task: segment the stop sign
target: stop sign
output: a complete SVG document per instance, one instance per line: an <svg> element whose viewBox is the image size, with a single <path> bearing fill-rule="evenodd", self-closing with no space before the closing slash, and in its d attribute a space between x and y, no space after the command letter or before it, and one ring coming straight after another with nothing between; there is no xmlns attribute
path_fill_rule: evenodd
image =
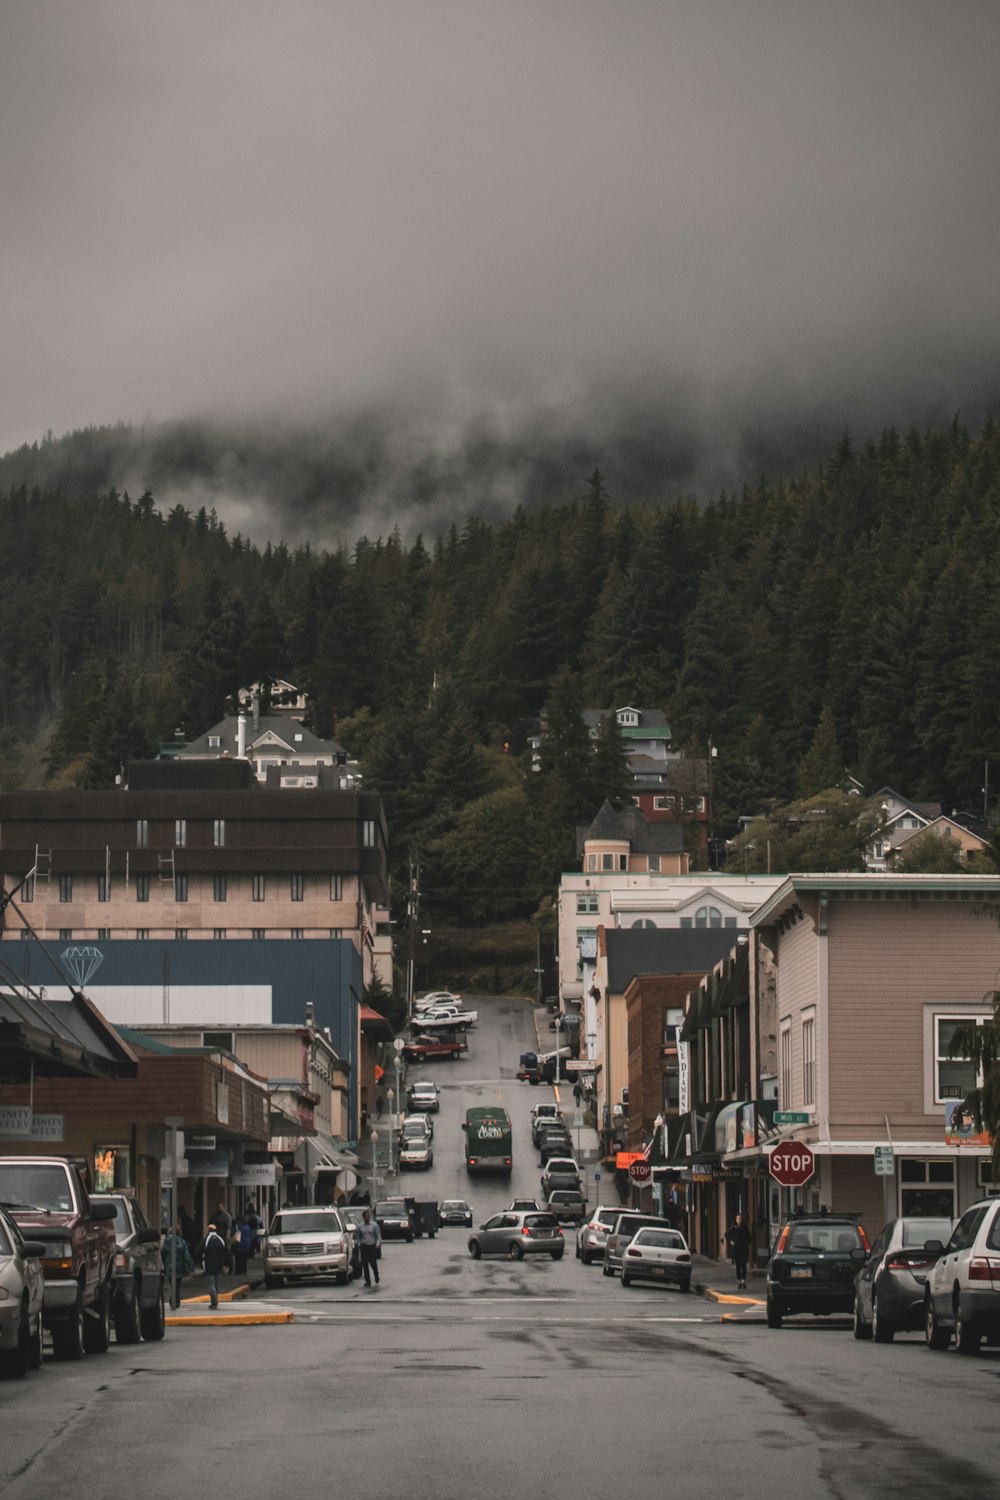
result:
<svg viewBox="0 0 1000 1500"><path fill-rule="evenodd" d="M651 1180L652 1170L648 1161L640 1159L632 1162L628 1168L629 1177L632 1182L642 1186Z"/></svg>
<svg viewBox="0 0 1000 1500"><path fill-rule="evenodd" d="M815 1171L815 1157L811 1148L806 1144L790 1141L781 1143L774 1148L770 1157L770 1175L781 1185L787 1187L800 1187L811 1179Z"/></svg>

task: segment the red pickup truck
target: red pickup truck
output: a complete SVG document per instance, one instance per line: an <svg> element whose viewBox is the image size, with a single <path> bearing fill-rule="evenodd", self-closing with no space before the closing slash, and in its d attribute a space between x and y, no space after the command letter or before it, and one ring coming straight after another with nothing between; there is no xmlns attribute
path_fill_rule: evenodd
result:
<svg viewBox="0 0 1000 1500"><path fill-rule="evenodd" d="M419 1034L406 1043L402 1050L403 1057L410 1061L421 1062L428 1058L441 1057L455 1059L468 1052L468 1044L464 1037L446 1037L439 1034Z"/></svg>
<svg viewBox="0 0 1000 1500"><path fill-rule="evenodd" d="M56 1359L77 1360L83 1352L104 1353L110 1344L112 1293L116 1244L114 1228L115 1206L110 1202L92 1203L81 1172L71 1160L56 1157L0 1156L0 1199L27 1238L45 1243L47 1250L40 1262L44 1272L43 1326L51 1332Z"/></svg>

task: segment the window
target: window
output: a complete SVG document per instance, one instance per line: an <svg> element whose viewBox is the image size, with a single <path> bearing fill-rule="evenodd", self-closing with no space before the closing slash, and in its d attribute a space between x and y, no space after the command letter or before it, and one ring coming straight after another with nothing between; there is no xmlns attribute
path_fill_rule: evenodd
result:
<svg viewBox="0 0 1000 1500"><path fill-rule="evenodd" d="M35 891L35 875L29 875L24 881L20 889L19 896L19 900L25 903L33 902Z"/></svg>
<svg viewBox="0 0 1000 1500"><path fill-rule="evenodd" d="M723 924L724 928L731 929L735 929L737 926L737 918L734 916L725 916Z"/></svg>
<svg viewBox="0 0 1000 1500"><path fill-rule="evenodd" d="M783 1109L787 1109L791 1102L791 1032L790 1023L786 1023L781 1027L780 1040L780 1103Z"/></svg>
<svg viewBox="0 0 1000 1500"><path fill-rule="evenodd" d="M634 710L630 709L620 710L617 715L618 723L624 727L634 727L638 725L639 719L638 713Z"/></svg>
<svg viewBox="0 0 1000 1500"><path fill-rule="evenodd" d="M221 736L217 735L208 735L208 749L221 749Z"/></svg>
<svg viewBox="0 0 1000 1500"><path fill-rule="evenodd" d="M904 1215L923 1216L933 1215L954 1218L955 1210L955 1160L913 1160L903 1158L898 1165L900 1188L900 1213Z"/></svg>
<svg viewBox="0 0 1000 1500"><path fill-rule="evenodd" d="M343 900L343 877L339 874L330 875L330 900L337 902Z"/></svg>
<svg viewBox="0 0 1000 1500"><path fill-rule="evenodd" d="M290 897L293 902L301 902L304 898L304 876L300 875L292 875L290 878Z"/></svg>
<svg viewBox="0 0 1000 1500"><path fill-rule="evenodd" d="M331 939L340 939L343 935L343 928L334 928L329 930L329 935Z"/></svg>
<svg viewBox="0 0 1000 1500"><path fill-rule="evenodd" d="M676 805L676 799L674 795L658 795L653 797L653 804L654 810L674 810Z"/></svg>
<svg viewBox="0 0 1000 1500"><path fill-rule="evenodd" d="M174 891L175 901L179 903L186 903L188 900L189 884L187 874L176 874L174 881Z"/></svg>
<svg viewBox="0 0 1000 1500"><path fill-rule="evenodd" d="M203 1031L202 1046L208 1048L213 1048L233 1052L233 1033L229 1031Z"/></svg>
<svg viewBox="0 0 1000 1500"><path fill-rule="evenodd" d="M939 1104L954 1099L961 1099L973 1088L982 1082L981 1075L977 1077L976 1065L972 1060L958 1056L952 1057L949 1053L952 1042L958 1029L971 1024L982 1025L985 1017L972 1015L963 1016L953 1014L934 1016L935 1036L934 1102Z"/></svg>
<svg viewBox="0 0 1000 1500"><path fill-rule="evenodd" d="M60 875L58 879L59 899L60 903L64 904L71 903L73 899L73 877L70 875Z"/></svg>
<svg viewBox="0 0 1000 1500"><path fill-rule="evenodd" d="M181 848L186 847L186 819L175 819L174 840L175 846Z"/></svg>
<svg viewBox="0 0 1000 1500"><path fill-rule="evenodd" d="M21 929L19 934L20 940L25 941L30 940L32 936L32 930L26 927Z"/></svg>
<svg viewBox="0 0 1000 1500"><path fill-rule="evenodd" d="M362 826L362 841L363 847L370 848L376 847L376 824L374 820L364 820Z"/></svg>
<svg viewBox="0 0 1000 1500"><path fill-rule="evenodd" d="M648 857L648 868L650 872L659 872L661 867L660 855L651 853Z"/></svg>
<svg viewBox="0 0 1000 1500"><path fill-rule="evenodd" d="M227 899L227 892L228 878L226 874L217 874L213 876L213 898L215 902L225 902Z"/></svg>
<svg viewBox="0 0 1000 1500"><path fill-rule="evenodd" d="M304 938L304 929L300 928L293 928L291 931L291 938L294 940L300 940Z"/></svg>
<svg viewBox="0 0 1000 1500"><path fill-rule="evenodd" d="M136 898L137 902L148 902L149 898L149 876L146 874L140 874L136 876Z"/></svg>
<svg viewBox="0 0 1000 1500"><path fill-rule="evenodd" d="M252 940L263 940L265 937L265 929L260 928L252 929Z"/></svg>
<svg viewBox="0 0 1000 1500"><path fill-rule="evenodd" d="M605 852L601 857L601 868L605 871L610 871L614 869L614 855Z"/></svg>
<svg viewBox="0 0 1000 1500"><path fill-rule="evenodd" d="M140 928L136 930L136 940L149 940L149 929Z"/></svg>
<svg viewBox="0 0 1000 1500"><path fill-rule="evenodd" d="M143 849L148 847L149 835L148 820L139 818L136 822L136 847Z"/></svg>
<svg viewBox="0 0 1000 1500"><path fill-rule="evenodd" d="M656 924L652 919L644 918L639 918L631 923L632 929L646 930L651 929L655 929Z"/></svg>
<svg viewBox="0 0 1000 1500"><path fill-rule="evenodd" d="M110 940L111 934L110 928L99 928L97 932L98 940Z"/></svg>
<svg viewBox="0 0 1000 1500"><path fill-rule="evenodd" d="M109 902L111 893L110 880L107 874L98 876L97 883L97 891L98 901L104 903Z"/></svg>
<svg viewBox="0 0 1000 1500"><path fill-rule="evenodd" d="M71 941L73 936L72 929L59 929L59 941Z"/></svg>
<svg viewBox="0 0 1000 1500"><path fill-rule="evenodd" d="M696 909L694 925L698 928L719 928L723 926L721 910L714 906L703 906Z"/></svg>
<svg viewBox="0 0 1000 1500"><path fill-rule="evenodd" d="M225 820L221 819L216 819L213 823L213 843L215 847L224 847L226 840L226 829Z"/></svg>
<svg viewBox="0 0 1000 1500"><path fill-rule="evenodd" d="M213 939L218 940L226 940L226 930L217 928L213 930Z"/></svg>
<svg viewBox="0 0 1000 1500"><path fill-rule="evenodd" d="M576 914L596 914L599 910L599 896L597 892L586 892L576 894Z"/></svg>
<svg viewBox="0 0 1000 1500"><path fill-rule="evenodd" d="M802 1020L802 1035L801 1039L802 1049L803 1104L810 1105L815 1104L815 1019L811 1016Z"/></svg>
<svg viewBox="0 0 1000 1500"><path fill-rule="evenodd" d="M597 855L592 853L587 855L587 869L592 872L598 869Z"/></svg>
<svg viewBox="0 0 1000 1500"><path fill-rule="evenodd" d="M255 902L264 902L266 893L266 876L259 874L251 876L251 882L252 900Z"/></svg>
<svg viewBox="0 0 1000 1500"><path fill-rule="evenodd" d="M681 928L686 928L688 929L693 928L693 919L690 917L681 917L679 924Z"/></svg>
<svg viewBox="0 0 1000 1500"><path fill-rule="evenodd" d="M177 928L175 931L175 938L178 940L186 940L188 937L188 929L184 928Z"/></svg>

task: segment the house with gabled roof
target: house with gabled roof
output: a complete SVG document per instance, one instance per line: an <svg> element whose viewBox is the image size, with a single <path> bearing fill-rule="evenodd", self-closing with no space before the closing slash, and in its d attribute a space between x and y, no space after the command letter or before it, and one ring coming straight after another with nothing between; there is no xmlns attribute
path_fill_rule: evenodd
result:
<svg viewBox="0 0 1000 1500"><path fill-rule="evenodd" d="M358 763L349 759L347 750L336 741L323 739L287 714L227 715L175 755L177 760L248 759L253 765L258 782L274 784L276 771L279 786L320 786L320 780L308 774L320 767L330 768L321 783L334 789L355 790L360 788L362 778Z"/></svg>
<svg viewBox="0 0 1000 1500"><path fill-rule="evenodd" d="M926 828L931 821L941 815L941 804L937 802L919 802L906 798L889 787L883 787L873 794L869 800L877 805L882 815L882 821L865 850L865 869L874 872L883 872L890 869L895 850L910 837Z"/></svg>
<svg viewBox="0 0 1000 1500"><path fill-rule="evenodd" d="M987 852L989 847L986 839L956 819L942 814L925 824L923 828L910 832L892 843L889 859L893 861L906 850L914 839L930 833L947 841L962 864L967 864L975 855Z"/></svg>

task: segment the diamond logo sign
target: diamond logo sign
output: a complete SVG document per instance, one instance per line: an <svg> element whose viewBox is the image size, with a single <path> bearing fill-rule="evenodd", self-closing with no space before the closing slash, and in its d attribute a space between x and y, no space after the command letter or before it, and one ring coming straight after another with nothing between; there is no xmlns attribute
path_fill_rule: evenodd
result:
<svg viewBox="0 0 1000 1500"><path fill-rule="evenodd" d="M79 989L83 989L103 962L103 954L96 946L73 946L65 949L60 956L63 963L69 971Z"/></svg>

